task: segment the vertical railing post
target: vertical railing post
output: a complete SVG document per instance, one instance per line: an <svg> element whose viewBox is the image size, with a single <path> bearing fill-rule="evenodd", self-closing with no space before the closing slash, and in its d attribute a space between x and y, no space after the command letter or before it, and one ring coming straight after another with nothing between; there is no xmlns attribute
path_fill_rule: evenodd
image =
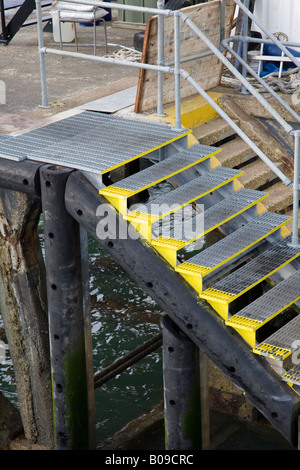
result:
<svg viewBox="0 0 300 470"><path fill-rule="evenodd" d="M84 313L85 306L83 288L86 281L82 274L82 262L81 249L82 241L79 224L72 218L65 208L65 188L67 180L72 170L48 166L41 168L41 185L44 231L45 259L47 282L50 352L54 414L54 433L56 450L90 450L89 417L90 413L88 385L94 387L88 380L86 340Z"/></svg>
<svg viewBox="0 0 300 470"><path fill-rule="evenodd" d="M294 176L293 193L294 191L293 198L293 228L292 241L292 245L299 245L298 224L299 226L299 180L300 158L300 130L295 130L294 133L295 140L294 159Z"/></svg>
<svg viewBox="0 0 300 470"><path fill-rule="evenodd" d="M175 91L175 128L180 130L181 126L181 113L180 92L180 81L181 77L180 62L180 15L178 11L175 11L174 14L174 69Z"/></svg>
<svg viewBox="0 0 300 470"><path fill-rule="evenodd" d="M162 14L158 14L158 59L157 64L160 66L164 65L164 18ZM157 110L156 114L159 116L164 116L163 101L163 72L158 70L157 75L158 84L157 87ZM157 5L157 9L164 9L164 0L158 0Z"/></svg>
<svg viewBox="0 0 300 470"><path fill-rule="evenodd" d="M46 108L50 108L48 101L47 92L46 80L45 61L45 53L42 51L44 47L43 33L42 28L42 19L41 0L36 0L36 4L37 26L38 35L39 57L40 63L41 85L42 103L39 107Z"/></svg>
<svg viewBox="0 0 300 470"><path fill-rule="evenodd" d="M242 22L243 26L242 37L243 37L242 46L242 57L244 62L248 63L248 44L245 38L248 37L249 25L248 27L249 22L249 18L245 12L243 14L243 18ZM249 94L249 92L245 86L241 84L240 93L243 94ZM247 78L247 72L246 68L243 64L242 67L242 74L245 79ZM245 7L249 9L250 0L244 0L244 3Z"/></svg>

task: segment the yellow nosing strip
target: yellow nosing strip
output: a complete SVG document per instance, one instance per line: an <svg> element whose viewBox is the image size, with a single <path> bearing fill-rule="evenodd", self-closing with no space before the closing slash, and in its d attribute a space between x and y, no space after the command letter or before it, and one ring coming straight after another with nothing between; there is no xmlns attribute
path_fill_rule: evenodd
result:
<svg viewBox="0 0 300 470"><path fill-rule="evenodd" d="M139 212L138 209L133 211L129 212L126 217L127 220L138 222L138 218L143 222L147 220L152 223L184 207L214 191L233 181L244 174L244 171L238 174L231 177L224 181L197 195L176 206L175 203L169 209L162 213L158 216L147 213ZM155 200L153 202L155 205Z"/></svg>
<svg viewBox="0 0 300 470"><path fill-rule="evenodd" d="M272 359L281 360L281 361L288 357L291 353L291 350L284 348L283 348L266 343L262 342L258 347L253 348L253 353L260 355L262 355L267 356Z"/></svg>
<svg viewBox="0 0 300 470"><path fill-rule="evenodd" d="M124 204L120 205L117 201L117 199L124 200L138 193L167 179L181 172L194 166L199 163L208 159L213 155L220 152L222 150L217 148L217 150L203 157L199 157L199 160L194 161L187 165L160 178L156 180L146 184L142 187L134 191L126 189L113 185L108 186L99 190L99 194L103 195L107 199L118 209L120 207L124 208ZM127 210L123 213L127 213Z"/></svg>
<svg viewBox="0 0 300 470"><path fill-rule="evenodd" d="M256 344L256 330L260 328L264 323L259 321L246 318L238 315L235 315L228 320L225 320L225 324L234 328L250 345L254 348Z"/></svg>
<svg viewBox="0 0 300 470"><path fill-rule="evenodd" d="M251 207L255 206L258 202L267 197L267 195L264 195L258 200L250 204L234 214L211 227L201 232L191 239L185 241L174 239L159 237L153 240L152 243L163 256L163 250L165 249L177 251L185 246L189 245L210 232L229 221L237 216L241 214ZM187 262L182 264L177 268L178 272L181 272L182 265L185 270L187 265L187 264L191 264ZM176 252L172 257L173 260L176 260ZM175 261L175 265L174 263L171 264L175 267L177 263ZM216 267L210 269L212 270L216 268Z"/></svg>
<svg viewBox="0 0 300 470"><path fill-rule="evenodd" d="M181 102L181 118L182 126L186 128L192 128L218 116L217 112L209 105L205 99L200 96L196 96ZM162 117L153 115L152 116L170 123L174 125L175 121L175 105L164 109L166 116ZM214 92L208 92L208 94L215 102L215 103L219 104L222 93Z"/></svg>
<svg viewBox="0 0 300 470"><path fill-rule="evenodd" d="M206 300L210 303L214 305L214 308L218 311L220 308L220 312L224 313L225 312L229 313L229 304L239 297L247 292L264 280L266 279L298 257L300 256L300 251L288 260L266 275L259 279L255 282L243 290L236 294L228 292L224 292L213 288L209 288L204 291L200 296L201 298Z"/></svg>

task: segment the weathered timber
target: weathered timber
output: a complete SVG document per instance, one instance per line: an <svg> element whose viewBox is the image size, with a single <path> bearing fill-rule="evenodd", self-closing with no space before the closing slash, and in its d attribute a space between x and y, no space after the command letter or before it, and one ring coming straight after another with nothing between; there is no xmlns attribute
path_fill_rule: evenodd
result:
<svg viewBox="0 0 300 470"><path fill-rule="evenodd" d="M0 188L0 211L1 215L0 226L0 311L3 319L6 335L13 364L20 410L25 436L28 441L38 443L51 448L53 444L52 407L47 313L45 285L45 270L38 235L38 226L41 210L40 198L36 196ZM15 178L16 188L20 182L21 167ZM31 185L28 178L28 184L22 185L27 188ZM20 164L14 163L15 167Z"/></svg>

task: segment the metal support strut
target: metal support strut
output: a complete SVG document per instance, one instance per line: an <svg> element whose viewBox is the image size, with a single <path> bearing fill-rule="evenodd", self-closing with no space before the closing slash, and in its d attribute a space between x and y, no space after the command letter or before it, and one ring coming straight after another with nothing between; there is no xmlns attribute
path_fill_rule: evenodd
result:
<svg viewBox="0 0 300 470"><path fill-rule="evenodd" d="M295 140L294 163L294 180L293 189L294 193L293 198L293 226L292 245L299 245L298 227L299 223L299 181L300 159L300 130L294 131Z"/></svg>

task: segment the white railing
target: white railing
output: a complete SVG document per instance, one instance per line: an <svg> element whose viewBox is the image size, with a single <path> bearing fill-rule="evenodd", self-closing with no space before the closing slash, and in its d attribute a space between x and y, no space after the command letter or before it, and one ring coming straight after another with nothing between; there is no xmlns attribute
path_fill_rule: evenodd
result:
<svg viewBox="0 0 300 470"><path fill-rule="evenodd" d="M194 23L184 11L164 9L164 0L158 0L157 8L150 8L91 0L63 0L72 3L92 5L98 7L142 12L158 16L158 64L143 63L60 50L44 46L42 27L41 0L36 0L37 19L42 90L42 107L48 107L45 65L45 54L54 54L118 65L154 70L158 73L157 100L157 115L163 115L163 73L175 74L175 128L181 128L181 117L180 78L187 80L193 87L250 147L271 169L282 181L285 185L294 189L293 234L292 245L299 245L298 230L299 184L300 133L275 110L248 81L245 75L241 74L226 57L223 52L226 48L232 55L237 57L244 69L258 80L265 88L296 121L300 124L300 116L251 69L245 60L236 54L229 44L230 39L225 39L224 35L225 29L225 12L226 0L220 0L221 10L220 41L220 48L216 47ZM210 54L215 54L223 64L258 101L283 128L287 133L294 134L295 140L295 156L294 179L293 183L257 146L217 104L211 98L206 92L181 66L182 60L180 56L180 21L188 25L207 46ZM300 68L300 61L270 32L261 23L240 0L234 0L236 4L267 36L296 66ZM166 65L164 61L164 17L173 17L174 21L174 66ZM238 39L247 41L246 37Z"/></svg>

